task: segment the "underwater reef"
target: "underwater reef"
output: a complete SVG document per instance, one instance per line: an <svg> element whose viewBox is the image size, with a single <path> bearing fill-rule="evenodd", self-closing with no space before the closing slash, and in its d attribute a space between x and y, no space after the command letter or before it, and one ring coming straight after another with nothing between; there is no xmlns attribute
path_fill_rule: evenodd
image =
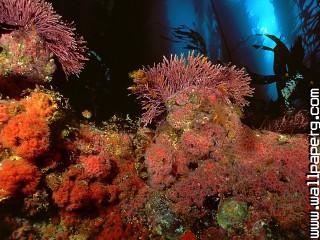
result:
<svg viewBox="0 0 320 240"><path fill-rule="evenodd" d="M305 182L308 154L308 140L305 134L285 134L275 131L252 129L242 123L243 107L247 105L254 90L250 87L250 78L245 71L234 66L213 64L206 57L190 52L188 56L173 56L152 67L144 67L129 74L134 82L129 89L142 105L143 114L139 121L114 117L102 125L96 125L90 121L76 118L66 98L49 85L59 67L66 76L80 73L87 59L85 41L76 35L74 26L63 22L50 5L42 0L0 0L0 91L5 98L0 99L0 239L68 239L72 240L95 239L121 240L132 239L208 240L239 239L308 239L308 190ZM283 117L278 127L293 125L298 121Z"/></svg>

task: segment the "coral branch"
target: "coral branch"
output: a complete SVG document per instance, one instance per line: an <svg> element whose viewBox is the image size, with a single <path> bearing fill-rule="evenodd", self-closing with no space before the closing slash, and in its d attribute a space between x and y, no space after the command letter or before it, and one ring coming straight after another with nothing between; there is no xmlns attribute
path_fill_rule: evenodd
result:
<svg viewBox="0 0 320 240"><path fill-rule="evenodd" d="M252 95L253 91L249 85L250 79L243 69L238 70L233 66L229 66L215 65L202 55L195 55L192 51L187 57L181 56L171 56L170 60L164 57L163 62L151 67L147 67L134 72L130 75L134 81L134 85L129 88L137 97L141 101L144 112L142 120L146 124L151 123L154 119L162 114L166 110L164 103L177 92L186 88L191 87L205 88L217 93L228 102L231 102L240 107L247 105L248 103L245 98Z"/></svg>

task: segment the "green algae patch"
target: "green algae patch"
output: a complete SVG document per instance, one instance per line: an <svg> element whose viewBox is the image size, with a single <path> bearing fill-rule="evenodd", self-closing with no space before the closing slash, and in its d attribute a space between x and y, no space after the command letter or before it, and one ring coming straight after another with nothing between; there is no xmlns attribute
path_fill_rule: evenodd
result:
<svg viewBox="0 0 320 240"><path fill-rule="evenodd" d="M242 225L243 221L247 218L248 214L248 207L246 203L244 202L239 202L233 199L228 199L226 200L220 204L219 209L217 215L217 222L219 226L226 230L229 230L233 228L238 228Z"/></svg>

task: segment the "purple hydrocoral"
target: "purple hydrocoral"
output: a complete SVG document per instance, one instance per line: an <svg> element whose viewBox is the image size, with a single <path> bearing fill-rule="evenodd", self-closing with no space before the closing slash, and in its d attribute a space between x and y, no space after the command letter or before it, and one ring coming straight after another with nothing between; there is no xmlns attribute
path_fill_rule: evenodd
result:
<svg viewBox="0 0 320 240"><path fill-rule="evenodd" d="M87 59L85 55L86 47L86 42L80 37L76 36L75 29L71 24L67 24L62 21L60 16L55 12L51 4L41 0L0 0L0 23L18 27L25 30L35 29L39 35L44 41L46 46L53 52L59 61L66 75L77 74L83 69L84 63Z"/></svg>
<svg viewBox="0 0 320 240"><path fill-rule="evenodd" d="M218 95L227 102L231 102L237 106L242 107L248 104L248 101L244 98L252 95L253 89L249 86L250 78L243 69L238 69L234 66L225 66L213 64L208 58L200 54L196 55L191 51L186 58L182 54L180 57L171 55L170 59L164 58L162 62L152 67L146 67L130 74L134 81L134 85L129 88L141 101L144 112L141 120L146 124L150 123L157 117L166 111L165 102L176 93L189 87L194 87L206 89Z"/></svg>

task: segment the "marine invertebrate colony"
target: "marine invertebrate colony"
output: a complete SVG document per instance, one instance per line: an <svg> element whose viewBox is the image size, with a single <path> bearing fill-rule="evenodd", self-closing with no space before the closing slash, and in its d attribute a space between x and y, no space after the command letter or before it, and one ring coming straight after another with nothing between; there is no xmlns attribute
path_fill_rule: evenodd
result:
<svg viewBox="0 0 320 240"><path fill-rule="evenodd" d="M13 32L0 36L0 45L2 50L0 54L0 60L1 66L0 71L0 75L7 77L11 75L16 75L22 76L30 82L34 82L49 81L56 68L53 57L53 54L44 46L43 41L38 35L36 31L33 29L26 32L22 30L13 31ZM4 85L8 81L4 77L2 85Z"/></svg>
<svg viewBox="0 0 320 240"><path fill-rule="evenodd" d="M58 59L66 75L80 73L84 66L84 61L86 61L85 52L86 49L84 40L80 37L76 36L75 29L72 25L64 23L61 18L53 9L50 3L48 3L42 0L0 0L0 23L10 26L14 29L17 28L18 30L29 31L35 29L37 33L43 40L45 45Z"/></svg>
<svg viewBox="0 0 320 240"><path fill-rule="evenodd" d="M276 235L278 231L284 239L304 239L307 233L306 219L307 215L306 199L308 188L304 184L304 168L307 164L308 147L306 137L302 135L288 136L273 132L252 130L241 123L237 109L231 104L226 103L219 97L195 88L181 90L166 102L168 110L167 118L157 128L153 143L149 144L145 151L145 165L148 176L148 184L152 193L156 192L161 198L165 198L168 206L167 215L177 215L188 223L181 225L188 231L187 225L201 239L267 239L267 234L276 239L281 239ZM168 116L178 114L191 111L186 119ZM170 232L159 234L165 237L170 236L174 231ZM168 228L175 227L175 232L181 229L173 223ZM210 233L210 228L215 228L219 235ZM257 229L262 220L264 226ZM146 217L153 219L152 215L148 213ZM176 124L181 121L187 124ZM154 230L160 228L154 225Z"/></svg>
<svg viewBox="0 0 320 240"><path fill-rule="evenodd" d="M224 100L233 102L240 107L244 106L248 103L245 98L254 92L249 86L250 79L243 69L238 70L234 67L218 65L211 63L207 58L202 55L194 55L192 51L187 57L181 56L173 56L169 59L164 57L163 62L151 67L144 68L130 74L134 81L134 85L129 88L137 97L141 102L144 112L142 118L143 122L147 124L152 122L155 118L165 112L165 102L177 92L189 87L195 87L205 89L209 89L224 98Z"/></svg>
<svg viewBox="0 0 320 240"><path fill-rule="evenodd" d="M34 158L47 150L49 145L49 128L45 119L38 118L35 116L28 114L21 114L9 120L8 124L2 130L0 134L0 140L4 147L9 148L14 151L18 155L27 159L34 159Z"/></svg>
<svg viewBox="0 0 320 240"><path fill-rule="evenodd" d="M41 87L29 91L28 96L14 100L0 100L0 239L126 239L130 240L167 239L202 239L303 239L307 235L306 226L307 211L305 197L308 191L304 183L305 179L304 171L308 154L307 137L300 135L285 135L273 132L252 130L240 121L239 110L248 103L246 97L252 94L248 77L243 71L230 66L213 65L205 56L190 54L186 57L172 57L153 67L147 67L133 73L134 84L130 89L142 102L144 110L143 120L146 124L163 117L156 129L139 128L138 126L124 127L111 121L98 128L94 124L75 120L69 112L70 108L60 95ZM6 69L19 81L24 82L26 76L46 81L46 76L52 74L54 67L50 59L55 54L67 74L78 73L83 66L85 48L81 39L76 37L73 28L63 23L50 5L42 0L0 0L0 25L4 24L14 29L0 36L0 43L7 47L0 57L0 80L6 80ZM6 54L12 50L14 54L7 65L1 65L1 60L8 60ZM24 66L18 65L21 59L26 60ZM42 55L41 65L36 60Z"/></svg>
<svg viewBox="0 0 320 240"><path fill-rule="evenodd" d="M22 202L16 209L17 214L0 211L0 229L15 224L5 236L19 239L37 237L44 239L199 239L257 239L278 238L278 232L285 239L302 239L306 234L306 217L305 196L308 189L304 186L304 167L308 152L307 139L302 135L288 136L272 132L262 132L251 129L241 123L236 103L226 100L218 90L194 87L183 88L164 102L168 115L155 130L123 131L107 124L102 129L90 124L75 124L64 117L58 99L52 92L38 89L19 101L7 100L0 101L0 210L5 209L13 202ZM289 238L296 233L297 238Z"/></svg>
<svg viewBox="0 0 320 240"><path fill-rule="evenodd" d="M0 169L0 200L14 194L31 194L35 192L40 179L40 174L37 167L28 162L24 160L20 159L21 160L4 160Z"/></svg>

